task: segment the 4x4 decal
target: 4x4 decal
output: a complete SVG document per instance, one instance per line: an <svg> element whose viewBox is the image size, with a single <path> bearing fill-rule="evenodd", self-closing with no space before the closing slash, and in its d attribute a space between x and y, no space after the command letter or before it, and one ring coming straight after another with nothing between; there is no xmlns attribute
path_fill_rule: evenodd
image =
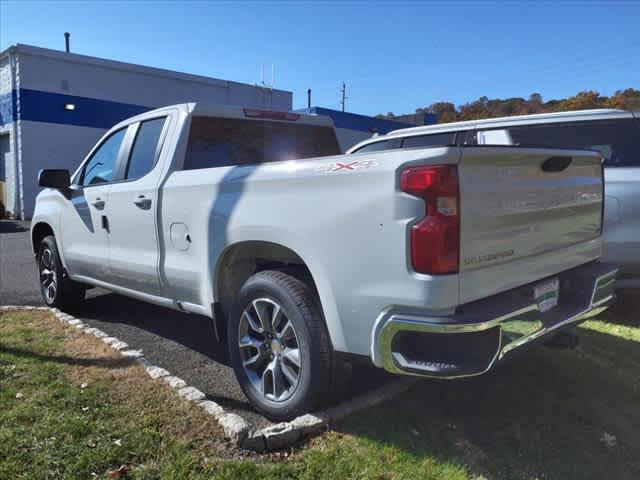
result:
<svg viewBox="0 0 640 480"><path fill-rule="evenodd" d="M377 166L379 164L374 160L361 160L363 161L341 162L334 162L326 164L320 166L315 170L321 173L338 173L343 172L345 173L358 170L372 168Z"/></svg>

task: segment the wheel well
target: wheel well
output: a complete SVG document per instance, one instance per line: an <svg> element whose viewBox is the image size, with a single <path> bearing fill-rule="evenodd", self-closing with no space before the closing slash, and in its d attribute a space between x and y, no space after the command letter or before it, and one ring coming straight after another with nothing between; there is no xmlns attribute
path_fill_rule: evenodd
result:
<svg viewBox="0 0 640 480"><path fill-rule="evenodd" d="M54 235L52 228L48 224L44 223L38 223L33 227L32 232L32 246L34 254L38 253L40 243L45 237L50 235Z"/></svg>
<svg viewBox="0 0 640 480"><path fill-rule="evenodd" d="M260 271L267 270L278 270L283 271L303 281L318 293L311 273L304 261L293 250L278 244L267 242L249 241L234 245L224 252L222 257L219 261L216 273L215 288L215 297L217 301L217 313L226 318L235 294L250 276Z"/></svg>

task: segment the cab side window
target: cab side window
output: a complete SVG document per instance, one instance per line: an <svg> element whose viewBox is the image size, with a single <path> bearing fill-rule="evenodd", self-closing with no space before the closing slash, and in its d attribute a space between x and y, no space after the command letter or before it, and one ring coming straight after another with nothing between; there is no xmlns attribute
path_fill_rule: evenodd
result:
<svg viewBox="0 0 640 480"><path fill-rule="evenodd" d="M434 147L456 145L456 133L454 132L445 133L424 135L406 137L403 139L402 148L419 148Z"/></svg>
<svg viewBox="0 0 640 480"><path fill-rule="evenodd" d="M368 144L351 153L363 153L390 150L400 148L401 139L391 139L389 140L385 140Z"/></svg>
<svg viewBox="0 0 640 480"><path fill-rule="evenodd" d="M81 176L80 185L85 186L91 186L109 182L113 180L120 150L126 131L126 127L114 133L109 137L102 144L94 153L87 163L86 163Z"/></svg>
<svg viewBox="0 0 640 480"><path fill-rule="evenodd" d="M139 125L131 152L125 175L125 179L137 179L142 177L152 170L157 160L160 148L159 142L165 121L165 117L156 119L145 121Z"/></svg>

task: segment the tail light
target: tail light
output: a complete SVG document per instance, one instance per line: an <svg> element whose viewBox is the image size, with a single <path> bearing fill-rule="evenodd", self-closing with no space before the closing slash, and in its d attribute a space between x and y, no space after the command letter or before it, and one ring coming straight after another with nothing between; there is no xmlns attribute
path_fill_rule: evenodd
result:
<svg viewBox="0 0 640 480"><path fill-rule="evenodd" d="M457 170L456 166L445 165L431 166L409 167L401 172L400 183L401 190L411 195L425 199L425 215L419 222L412 226L410 233L412 266L416 272L428 274L446 274L457 273L459 268L459 194Z"/></svg>

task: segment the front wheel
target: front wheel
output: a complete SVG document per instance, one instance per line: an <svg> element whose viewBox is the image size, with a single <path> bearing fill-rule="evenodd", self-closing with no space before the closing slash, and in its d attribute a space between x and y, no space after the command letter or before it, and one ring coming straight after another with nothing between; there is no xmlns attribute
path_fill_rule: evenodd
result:
<svg viewBox="0 0 640 480"><path fill-rule="evenodd" d="M40 244L37 258L41 292L43 299L47 306L64 309L72 306L83 300L85 295L85 287L69 279L65 276L63 267L59 255L55 239L53 236L46 236Z"/></svg>
<svg viewBox="0 0 640 480"><path fill-rule="evenodd" d="M332 350L320 308L312 289L299 279L279 271L262 271L250 277L241 289L232 308L228 334L228 340L231 364L242 389L253 406L268 418L279 421L289 419L319 407L327 399L330 388Z"/></svg>

